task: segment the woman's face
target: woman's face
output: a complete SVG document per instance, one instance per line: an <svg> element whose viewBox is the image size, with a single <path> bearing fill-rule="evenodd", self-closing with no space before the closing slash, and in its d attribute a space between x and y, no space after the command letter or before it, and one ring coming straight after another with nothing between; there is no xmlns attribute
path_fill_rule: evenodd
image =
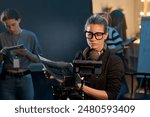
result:
<svg viewBox="0 0 150 117"><path fill-rule="evenodd" d="M108 34L105 32L105 29L103 25L97 24L89 24L86 29L86 34L87 42L90 48L93 49L97 51L101 51L104 47L105 41L107 37Z"/></svg>

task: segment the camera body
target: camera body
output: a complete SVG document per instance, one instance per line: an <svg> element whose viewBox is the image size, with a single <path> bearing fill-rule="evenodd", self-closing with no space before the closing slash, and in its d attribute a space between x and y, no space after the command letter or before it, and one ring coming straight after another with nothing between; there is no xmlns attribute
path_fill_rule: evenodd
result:
<svg viewBox="0 0 150 117"><path fill-rule="evenodd" d="M101 67L102 65L102 61L85 60L74 60L73 63L73 75L71 76L64 76L64 85L63 85L65 90L67 93L65 93L65 96L68 97L70 98L68 99L84 99L84 97L83 92L76 89L76 83L82 82L81 83L81 84L83 83L87 83L86 78L89 78L92 74L93 76L93 74L98 76L100 75L102 71ZM61 95L62 97L62 94ZM67 96L66 95L67 94Z"/></svg>
<svg viewBox="0 0 150 117"><path fill-rule="evenodd" d="M88 60L74 60L73 63L73 67L74 65L73 70L76 75L76 73L80 74L81 77L89 76L93 74L100 75L101 73L101 71L102 61L98 61Z"/></svg>
<svg viewBox="0 0 150 117"><path fill-rule="evenodd" d="M96 75L100 75L102 71L101 67L102 65L102 61L85 60L84 60L74 60L73 63L73 76L65 76L64 79L64 86L67 87L71 87L69 88L75 87L75 86L77 79L76 74L79 74L78 77L82 77L87 78L85 77L90 76L94 74ZM85 78L84 80L86 80Z"/></svg>

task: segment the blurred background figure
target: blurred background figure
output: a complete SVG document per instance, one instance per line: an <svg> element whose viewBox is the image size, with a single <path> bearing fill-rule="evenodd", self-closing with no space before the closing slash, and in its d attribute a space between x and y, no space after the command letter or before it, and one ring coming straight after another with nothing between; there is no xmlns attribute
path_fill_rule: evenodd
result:
<svg viewBox="0 0 150 117"><path fill-rule="evenodd" d="M110 13L110 14L112 21L111 22L111 26L115 28L119 33L123 40L124 42L127 38L126 34L127 26L125 16L123 12L121 11L124 9L116 9L114 10Z"/></svg>

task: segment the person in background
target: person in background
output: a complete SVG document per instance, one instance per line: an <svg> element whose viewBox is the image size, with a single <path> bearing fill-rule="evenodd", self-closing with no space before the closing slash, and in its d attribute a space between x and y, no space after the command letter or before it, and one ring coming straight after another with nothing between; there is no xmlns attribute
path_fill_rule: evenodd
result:
<svg viewBox="0 0 150 117"><path fill-rule="evenodd" d="M38 55L41 54L40 48L36 35L32 32L21 28L20 25L21 21L21 17L17 10L13 9L5 9L1 14L0 18L2 23L5 27L7 29L6 32L4 32L0 33L0 59L3 64L2 72L0 78L0 99L7 100L17 100L15 99L22 100L30 100L34 99L34 92L32 80L29 68L29 64L39 62L39 58Z"/></svg>
<svg viewBox="0 0 150 117"><path fill-rule="evenodd" d="M113 10L110 14L112 20L111 23L111 27L113 27L118 31L120 35L124 42L125 40L126 42L127 37L126 33L127 27L125 16L122 11L122 9L117 9Z"/></svg>
<svg viewBox="0 0 150 117"><path fill-rule="evenodd" d="M95 74L88 76L85 78L85 82L84 84L79 81L83 81L79 78L81 77L77 77L76 80L76 84L78 89L83 91L85 96L84 98L88 100L89 99L105 99L103 100L112 99L117 99L120 90L121 84L121 79L124 75L124 68L122 60L116 55L108 49L108 47L106 43L106 40L108 36L107 27L108 26L106 21L98 15L93 15L87 19L85 26L85 34L88 46L88 47L76 54L75 60L84 60L82 61L90 60L95 61L102 62L101 71L99 71L100 75L98 76ZM96 58L91 57L92 54L89 54L92 52L97 53L98 56Z"/></svg>

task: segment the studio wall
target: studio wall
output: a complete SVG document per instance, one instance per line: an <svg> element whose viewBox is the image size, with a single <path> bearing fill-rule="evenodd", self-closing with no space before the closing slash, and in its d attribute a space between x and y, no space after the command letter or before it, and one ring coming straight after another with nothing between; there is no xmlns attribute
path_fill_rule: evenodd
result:
<svg viewBox="0 0 150 117"><path fill-rule="evenodd" d="M6 8L14 8L18 10L22 15L22 28L28 29L36 33L37 35L43 51L44 57L45 57L52 60L60 61L64 61L71 62L73 59L75 55L76 51L80 50L86 46L86 43L83 31L84 29L84 24L86 20L92 13L92 4L91 0L39 0L1 0L0 7L0 11L1 11ZM4 26L0 25L0 32L4 30Z"/></svg>

